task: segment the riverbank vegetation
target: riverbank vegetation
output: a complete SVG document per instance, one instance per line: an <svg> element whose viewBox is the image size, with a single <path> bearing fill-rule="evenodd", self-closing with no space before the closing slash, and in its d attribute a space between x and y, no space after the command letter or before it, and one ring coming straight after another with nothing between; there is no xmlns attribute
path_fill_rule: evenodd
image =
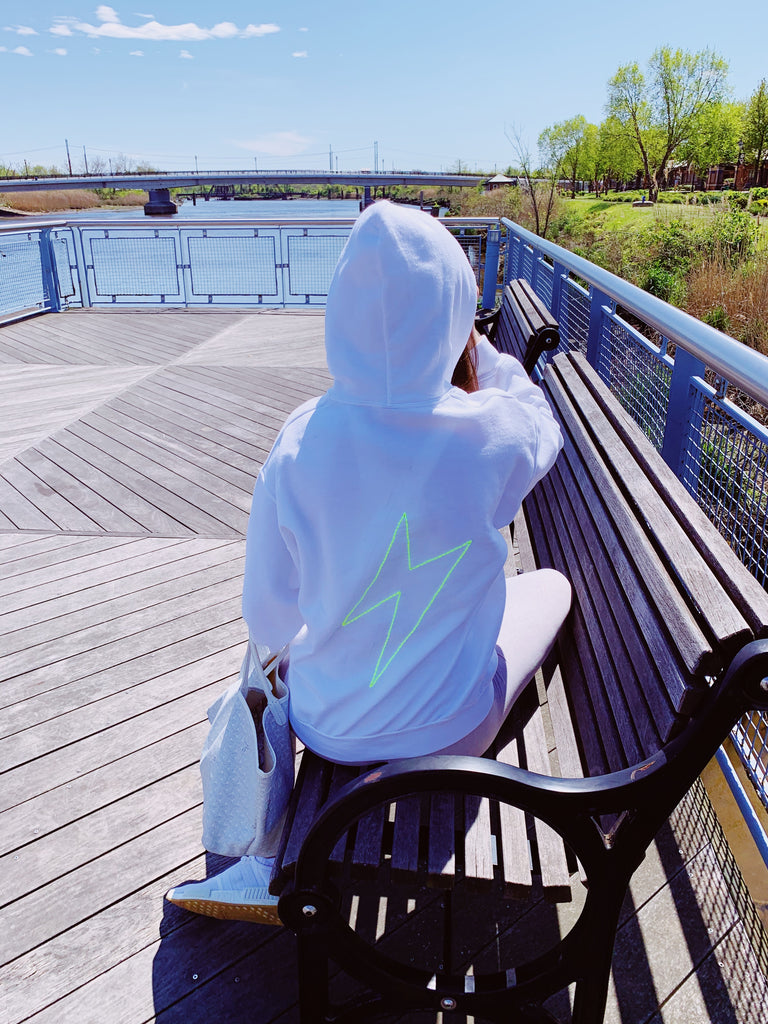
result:
<svg viewBox="0 0 768 1024"><path fill-rule="evenodd" d="M9 192L0 194L0 206L17 213L34 214L49 214L69 211L121 206L131 207L142 206L147 202L147 195L145 191L102 189L95 190L85 189L75 190L42 190L31 192Z"/></svg>
<svg viewBox="0 0 768 1024"><path fill-rule="evenodd" d="M555 194L548 233L550 240L697 317L768 355L768 217L753 216L748 210L735 207L727 193L713 198L712 203L683 205L662 202L652 207L639 207L595 197L572 200ZM465 216L504 216L534 231L534 217L529 194L522 188L506 188L483 194L466 191L455 213Z"/></svg>

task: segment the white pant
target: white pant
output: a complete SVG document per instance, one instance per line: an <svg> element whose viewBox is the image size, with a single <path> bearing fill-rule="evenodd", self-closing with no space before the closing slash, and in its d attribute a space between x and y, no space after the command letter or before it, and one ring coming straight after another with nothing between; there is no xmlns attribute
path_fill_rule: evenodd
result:
<svg viewBox="0 0 768 1024"><path fill-rule="evenodd" d="M541 569L506 579L506 605L497 643L499 664L493 680L494 701L488 716L473 730L461 740L435 753L480 756L486 751L495 738L515 701L542 663L551 649L571 605L571 587L565 576L553 569Z"/></svg>

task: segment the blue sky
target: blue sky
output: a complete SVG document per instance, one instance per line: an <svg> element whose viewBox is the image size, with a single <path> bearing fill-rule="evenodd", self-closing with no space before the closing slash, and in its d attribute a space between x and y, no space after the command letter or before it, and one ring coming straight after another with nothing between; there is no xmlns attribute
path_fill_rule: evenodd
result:
<svg viewBox="0 0 768 1024"><path fill-rule="evenodd" d="M707 0L673 6L663 0L634 5L554 0L536 4L494 0L474 4L429 0L354 0L258 0L179 1L132 0L109 6L86 0L2 0L0 7L0 79L3 99L0 162L23 166L24 161L65 166L67 138L75 170L82 169L84 146L90 165L124 156L169 169L206 169L295 168L373 169L377 142L379 169L479 169L501 169L515 159L507 134L517 132L533 154L542 128L580 113L595 123L602 119L608 79L623 62L645 61L659 44L693 50L712 47L730 63L729 81L734 98L746 98L768 74L766 0L743 0L735 9Z"/></svg>

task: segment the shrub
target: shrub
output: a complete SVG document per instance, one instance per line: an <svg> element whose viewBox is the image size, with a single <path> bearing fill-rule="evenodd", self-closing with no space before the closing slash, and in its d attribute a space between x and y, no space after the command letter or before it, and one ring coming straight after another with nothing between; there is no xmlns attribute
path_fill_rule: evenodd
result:
<svg viewBox="0 0 768 1024"><path fill-rule="evenodd" d="M747 206L749 197L747 193L732 193L727 196L728 205L733 209L745 210Z"/></svg>

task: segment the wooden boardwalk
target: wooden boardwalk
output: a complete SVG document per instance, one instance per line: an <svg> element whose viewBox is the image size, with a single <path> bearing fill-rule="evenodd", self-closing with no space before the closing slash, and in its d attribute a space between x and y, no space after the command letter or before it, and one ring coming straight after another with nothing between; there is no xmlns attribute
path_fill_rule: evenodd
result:
<svg viewBox="0 0 768 1024"><path fill-rule="evenodd" d="M206 875L223 863L200 848L200 786L197 762L205 728L205 710L238 670L245 632L239 613L245 529L253 481L287 412L327 386L320 314L186 312L53 314L0 328L0 879L0 1024L111 1024L297 1021L294 938L284 930L198 918L164 903L163 894L172 884ZM695 793L678 810L636 877L618 940L608 1019L611 1024L767 1024L768 996L758 948L750 938L743 892L717 829L705 829L707 802ZM392 899L371 925L400 945L417 943L433 911L398 907ZM489 962L507 939L501 935L460 951L469 962ZM550 927L566 928L579 901L551 911Z"/></svg>

